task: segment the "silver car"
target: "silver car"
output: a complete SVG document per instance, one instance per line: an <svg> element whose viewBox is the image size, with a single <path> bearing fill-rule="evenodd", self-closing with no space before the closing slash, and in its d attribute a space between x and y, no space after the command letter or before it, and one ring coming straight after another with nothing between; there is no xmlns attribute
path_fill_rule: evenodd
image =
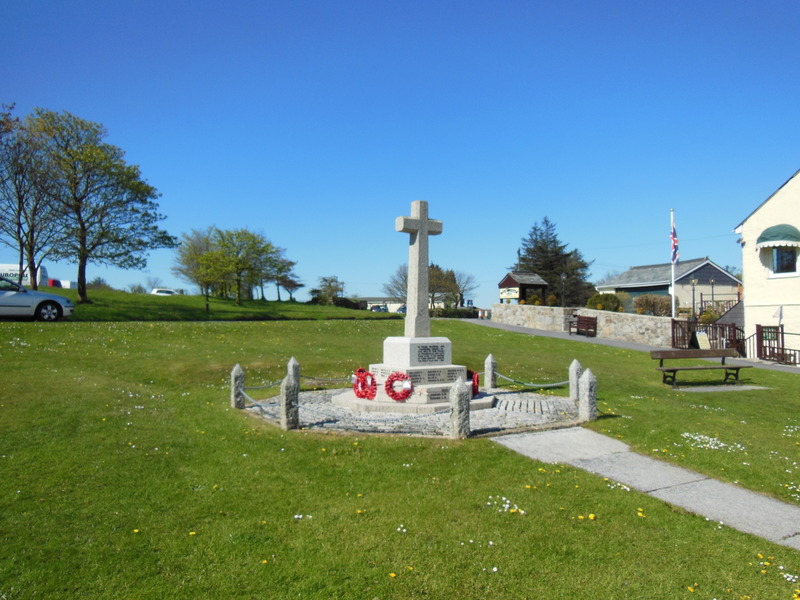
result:
<svg viewBox="0 0 800 600"><path fill-rule="evenodd" d="M27 289L20 285L8 279L0 277L0 317L32 317L42 321L55 321L61 318L72 316L74 305L70 300L62 296Z"/></svg>

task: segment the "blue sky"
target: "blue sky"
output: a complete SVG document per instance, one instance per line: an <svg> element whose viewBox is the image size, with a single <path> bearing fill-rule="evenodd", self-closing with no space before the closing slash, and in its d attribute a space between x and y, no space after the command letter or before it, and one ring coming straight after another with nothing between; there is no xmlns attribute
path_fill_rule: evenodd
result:
<svg viewBox="0 0 800 600"><path fill-rule="evenodd" d="M674 208L683 259L707 256L721 266L742 264L733 228L800 168L800 79L795 75L800 57L800 3L793 1L435 1L92 1L0 0L4 24L0 44L0 103L15 103L20 117L37 107L70 112L106 126L109 138L160 192L164 227L175 235L207 227L250 228L284 249L309 290L321 276L338 275L349 294L373 297L407 256L407 235L394 232L394 217L409 214L411 200L428 200L431 218L444 221L444 233L431 240L431 261L473 275L480 285L473 301L485 308L497 301L497 285L514 261L522 238L547 215L562 241L592 262L593 280L635 265L669 262L669 210ZM171 274L174 251L151 252L147 273L89 266L88 278L101 276L120 289L156 276L165 286L189 287ZM75 279L74 265L46 262L52 277ZM14 262L14 252L1 246L0 262Z"/></svg>

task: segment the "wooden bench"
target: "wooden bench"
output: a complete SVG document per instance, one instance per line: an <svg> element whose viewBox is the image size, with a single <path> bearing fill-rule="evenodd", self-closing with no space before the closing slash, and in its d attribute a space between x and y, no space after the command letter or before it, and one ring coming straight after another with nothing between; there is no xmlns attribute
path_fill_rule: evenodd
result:
<svg viewBox="0 0 800 600"><path fill-rule="evenodd" d="M744 368L750 368L752 365L730 365L725 363L725 358L738 358L738 351L732 347L724 349L679 349L651 351L651 358L660 360L657 370L662 372L662 383L670 384L674 387L678 387L676 379L677 372L682 371L717 370L724 370L724 384L731 380L738 385L739 382L739 371ZM721 358L720 364L699 365L691 366L664 366L664 360L681 359L712 359Z"/></svg>
<svg viewBox="0 0 800 600"><path fill-rule="evenodd" d="M582 316L578 315L575 319L569 321L569 334L571 335L574 330L577 334L581 334L588 336L597 336L597 317Z"/></svg>

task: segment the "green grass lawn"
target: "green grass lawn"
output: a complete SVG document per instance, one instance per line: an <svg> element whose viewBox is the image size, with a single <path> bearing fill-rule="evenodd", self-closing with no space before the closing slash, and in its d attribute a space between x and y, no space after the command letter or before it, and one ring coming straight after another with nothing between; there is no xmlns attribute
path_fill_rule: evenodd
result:
<svg viewBox="0 0 800 600"><path fill-rule="evenodd" d="M281 378L291 355L297 357L304 375L338 378L381 358L383 337L402 334L402 320L214 322L0 322L0 360L3 376L0 409L0 599L150 598L437 598L618 598L791 599L800 585L800 553L732 530L574 468L536 463L484 439L456 440L282 431L229 406L229 373L237 361L246 369L248 386ZM664 387L648 354L576 342L526 336L455 321L434 321L433 333L453 340L454 361L481 372L486 354L493 353L501 373L523 381L562 382L573 357L597 374L601 418L590 427L624 441L639 451L800 505L800 377L751 368L742 377L769 390L691 394Z"/></svg>
<svg viewBox="0 0 800 600"><path fill-rule="evenodd" d="M88 294L90 303L78 304L70 321L75 322L122 321L207 321L230 320L269 320L382 319L402 319L399 314L383 313L330 306L309 305L304 303L284 301L244 300L241 305L236 305L233 299L210 297L207 308L204 296L192 295L158 296L149 294L138 294L121 291L89 289ZM77 289L41 288L45 291L65 296L77 303Z"/></svg>

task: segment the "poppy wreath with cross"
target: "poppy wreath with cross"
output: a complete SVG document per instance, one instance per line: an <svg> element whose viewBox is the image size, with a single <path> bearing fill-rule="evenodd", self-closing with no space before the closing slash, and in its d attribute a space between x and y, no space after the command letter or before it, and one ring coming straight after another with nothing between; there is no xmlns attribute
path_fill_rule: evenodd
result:
<svg viewBox="0 0 800 600"><path fill-rule="evenodd" d="M413 392L413 384L410 378L406 373L400 372L393 372L386 380L384 387L386 393L389 397L398 402L403 402L409 398ZM400 380L403 384L400 391L396 391L394 385L394 384Z"/></svg>
<svg viewBox="0 0 800 600"><path fill-rule="evenodd" d="M373 374L369 372L364 368L357 368L353 377L353 388L355 395L359 398L370 399L370 400L375 398L377 391L377 383Z"/></svg>

